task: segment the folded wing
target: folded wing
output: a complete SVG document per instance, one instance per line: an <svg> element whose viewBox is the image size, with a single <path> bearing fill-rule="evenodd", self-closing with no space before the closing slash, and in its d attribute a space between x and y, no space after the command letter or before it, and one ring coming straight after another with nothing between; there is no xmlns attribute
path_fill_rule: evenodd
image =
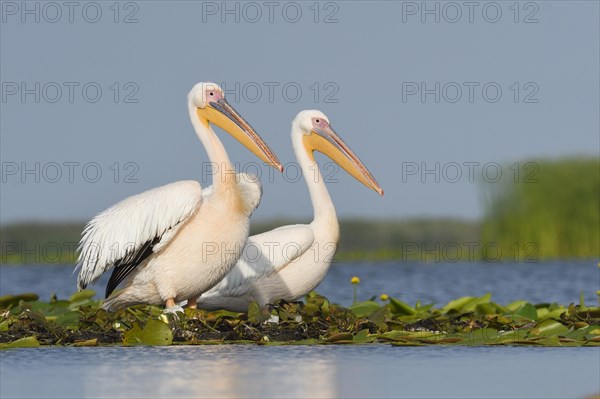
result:
<svg viewBox="0 0 600 399"><path fill-rule="evenodd" d="M240 296L246 294L251 287L253 282L265 276L278 272L306 252L313 245L314 239L313 230L307 225L292 225L281 227L261 234L250 236L247 241L241 257L233 268L220 283L202 296Z"/></svg>
<svg viewBox="0 0 600 399"><path fill-rule="evenodd" d="M202 189L197 181L180 181L166 185L129 197L96 216L86 225L78 248L79 258L75 271L79 270L77 286L79 290L94 282L105 272L113 268L113 273L107 287L107 295L148 256L164 247L174 236L183 223L198 210L202 202Z"/></svg>

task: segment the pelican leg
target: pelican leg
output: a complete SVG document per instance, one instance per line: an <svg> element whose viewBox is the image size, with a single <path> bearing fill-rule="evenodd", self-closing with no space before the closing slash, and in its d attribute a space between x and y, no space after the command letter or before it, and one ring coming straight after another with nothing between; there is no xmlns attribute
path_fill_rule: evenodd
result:
<svg viewBox="0 0 600 399"><path fill-rule="evenodd" d="M166 308L172 308L176 306L175 300L172 298L170 298L166 300Z"/></svg>
<svg viewBox="0 0 600 399"><path fill-rule="evenodd" d="M187 302L187 307L193 309L197 309L197 298L189 298Z"/></svg>

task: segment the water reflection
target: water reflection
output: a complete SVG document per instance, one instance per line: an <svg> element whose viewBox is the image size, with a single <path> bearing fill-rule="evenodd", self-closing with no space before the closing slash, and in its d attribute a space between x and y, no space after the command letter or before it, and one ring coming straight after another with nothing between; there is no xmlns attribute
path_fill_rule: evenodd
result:
<svg viewBox="0 0 600 399"><path fill-rule="evenodd" d="M583 397L600 393L600 348L470 347L393 347L386 345L342 346L231 346L103 348L47 348L0 351L0 398L79 398L83 397L108 398L142 397L257 398L339 397L350 398L495 398L500 397L545 398Z"/></svg>
<svg viewBox="0 0 600 399"><path fill-rule="evenodd" d="M262 347L257 352L256 347L234 346L205 346L199 347L145 348L130 348L116 352L110 358L86 367L82 380L83 384L83 396L113 397L116 392L129 396L139 396L141 392L163 397L264 397L268 396L283 397L316 397L323 398L338 397L335 385L336 380L335 363L321 352L300 347Z"/></svg>

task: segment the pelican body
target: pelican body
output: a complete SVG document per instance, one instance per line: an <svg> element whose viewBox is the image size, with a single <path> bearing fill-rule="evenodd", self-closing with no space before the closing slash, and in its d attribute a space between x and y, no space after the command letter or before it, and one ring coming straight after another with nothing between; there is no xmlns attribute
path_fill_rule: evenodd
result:
<svg viewBox="0 0 600 399"><path fill-rule="evenodd" d="M203 190L197 181L181 181L165 185L128 198L94 217L86 226L79 246L78 285L79 290L94 282L105 272L112 269L112 274L106 289L105 308L112 310L140 303L163 304L172 309L177 302L185 300L193 307L197 297L212 287L226 275L239 259L249 232L249 216L258 204L262 193L260 183L249 175L236 173L221 142L210 125L215 124L233 136L266 163L282 170L281 164L271 150L244 119L226 102L221 88L213 83L198 83L188 95L188 109L192 124L212 163L219 165L220 174L213 176L213 186ZM123 289L113 292L124 280Z"/></svg>
<svg viewBox="0 0 600 399"><path fill-rule="evenodd" d="M207 310L224 309L242 312L246 311L249 303L256 300L262 307L281 299L291 301L299 299L315 288L325 277L337 248L340 232L335 209L314 156L314 151L322 152L329 157L360 182L383 196L383 191L372 175L356 155L330 126L328 118L321 112L316 110L301 111L293 121L291 134L293 149L307 185L314 210L314 218L311 223L285 226L263 233L249 237L240 259L234 267L221 282L198 298L198 306Z"/></svg>

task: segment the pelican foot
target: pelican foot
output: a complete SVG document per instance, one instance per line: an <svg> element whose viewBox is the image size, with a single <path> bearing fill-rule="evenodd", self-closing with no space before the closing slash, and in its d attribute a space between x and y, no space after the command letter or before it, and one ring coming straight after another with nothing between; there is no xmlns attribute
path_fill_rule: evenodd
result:
<svg viewBox="0 0 600 399"><path fill-rule="evenodd" d="M177 319L178 317L177 313L185 313L183 308L182 307L178 305L173 305L175 306L165 308L163 311L163 314L173 314Z"/></svg>

